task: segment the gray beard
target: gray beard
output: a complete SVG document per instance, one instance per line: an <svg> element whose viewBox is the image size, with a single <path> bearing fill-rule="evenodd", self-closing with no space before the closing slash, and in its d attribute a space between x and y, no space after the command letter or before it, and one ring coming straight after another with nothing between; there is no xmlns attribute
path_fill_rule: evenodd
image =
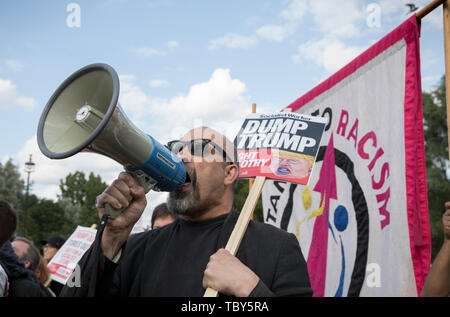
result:
<svg viewBox="0 0 450 317"><path fill-rule="evenodd" d="M182 197L179 192L175 191L169 193L167 200L167 206L169 210L179 215L184 215L189 216L193 215L197 212L198 208L199 201L197 197L195 189L185 197Z"/></svg>
<svg viewBox="0 0 450 317"><path fill-rule="evenodd" d="M177 190L170 192L166 202L169 210L179 215L183 215L191 217L196 215L200 211L198 210L199 204L199 196L197 188L197 179L195 169L192 174L191 185L192 183L192 191L186 194Z"/></svg>
<svg viewBox="0 0 450 317"><path fill-rule="evenodd" d="M178 215L186 216L192 219L198 218L206 212L212 207L220 203L220 198L219 198L214 195L207 196L209 198L200 202L200 197L196 174L195 169L192 174L192 191L188 193L181 192L177 190L170 192L166 202L168 209Z"/></svg>

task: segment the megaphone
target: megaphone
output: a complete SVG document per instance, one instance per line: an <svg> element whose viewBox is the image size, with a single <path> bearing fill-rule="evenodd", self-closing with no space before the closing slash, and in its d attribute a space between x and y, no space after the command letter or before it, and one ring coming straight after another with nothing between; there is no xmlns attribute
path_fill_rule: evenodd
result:
<svg viewBox="0 0 450 317"><path fill-rule="evenodd" d="M142 132L127 117L118 102L119 92L119 80L116 72L110 65L98 63L83 67L67 78L57 89L49 100L41 115L38 127L37 136L39 148L44 155L52 159L63 159L71 156L79 152L91 152L101 154L113 159L122 165L129 172L133 175L136 183L144 187L146 193L151 189L159 191L172 191L181 187L185 182L186 174L183 162L173 153L151 136ZM121 211L108 206L107 211L112 218L116 217Z"/></svg>

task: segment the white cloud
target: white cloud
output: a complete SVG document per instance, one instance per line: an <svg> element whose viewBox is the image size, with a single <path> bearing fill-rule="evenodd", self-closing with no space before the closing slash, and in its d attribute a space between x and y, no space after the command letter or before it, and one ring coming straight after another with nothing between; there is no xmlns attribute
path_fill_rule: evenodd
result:
<svg viewBox="0 0 450 317"><path fill-rule="evenodd" d="M402 10L406 13L408 11L406 6L405 5L406 1L401 1L383 0L379 0L378 3L380 5L382 16L387 16L393 14L397 14L398 16L399 11Z"/></svg>
<svg viewBox="0 0 450 317"><path fill-rule="evenodd" d="M396 1L388 0L379 0L378 4L380 5L382 17L382 24L384 20L395 24L399 24L405 20L410 16L417 13L423 8L431 2L428 0L417 0L413 1L407 0L400 0ZM443 17L442 15L443 11L441 5L422 19L422 27L429 27L441 30L443 29ZM419 9L413 12L409 12L409 7L405 4L412 3Z"/></svg>
<svg viewBox="0 0 450 317"><path fill-rule="evenodd" d="M436 29L441 30L443 29L443 10L439 8L433 11L423 18L423 24L426 26L430 26Z"/></svg>
<svg viewBox="0 0 450 317"><path fill-rule="evenodd" d="M87 178L91 171L95 175L99 175L104 182L108 185L124 170L122 166L113 160L103 155L92 153L79 153L69 158L58 160L52 160L43 155L38 148L36 135L26 141L20 152L16 155L17 159L15 163L19 168L22 179L26 179L27 176L23 168L25 162L29 160L29 156L31 153L33 162L36 164L34 172L30 174L30 179L33 185L31 188L31 193L36 195L40 198L51 199L56 201L61 192L59 186L61 180L71 173L78 171L84 172ZM144 212L143 217L145 223L150 222L149 218L154 207L159 203L165 201L166 193L162 193L150 191L147 195L147 206ZM2 161L6 162L9 157L4 157Z"/></svg>
<svg viewBox="0 0 450 317"><path fill-rule="evenodd" d="M150 81L149 86L152 88L156 88L167 87L169 84L170 83L166 80L159 79L155 79Z"/></svg>
<svg viewBox="0 0 450 317"><path fill-rule="evenodd" d="M228 48L237 49L247 49L253 46L258 43L258 39L255 35L245 36L233 33L228 33L224 36L210 41L208 48L210 50L215 50L223 46Z"/></svg>
<svg viewBox="0 0 450 317"><path fill-rule="evenodd" d="M251 106L250 96L248 95L246 85L238 79L232 78L229 69L217 68L207 81L195 84L186 92L181 92L170 98L149 97L133 76L120 75L121 85L121 93L120 102L126 113L141 130L152 135L158 140L163 143L173 139L179 138L191 128L206 125L216 129L233 139L246 114L250 112Z"/></svg>
<svg viewBox="0 0 450 317"><path fill-rule="evenodd" d="M230 69L223 69L219 68L214 71L208 81L193 85L189 90L188 95L180 95L173 98L168 102L170 109L182 112L192 118L203 117L216 118L223 115L227 117L233 114L233 110L237 110L241 105L247 101L243 95L246 91L246 86L238 79L231 78Z"/></svg>
<svg viewBox="0 0 450 317"><path fill-rule="evenodd" d="M171 98L153 98L147 95L140 85L136 77L132 75L120 75L121 86L120 101L126 115L144 132L150 134L162 143L179 138L192 128L205 125L215 129L232 139L236 134L246 115L250 112L251 104L246 86L240 79L232 78L230 70L220 68L213 71L209 79L194 85L185 93L181 93ZM36 166L31 178L34 183L33 192L40 197L54 199L59 193L59 182L69 174L78 171L82 171L87 175L91 172L101 176L102 180L108 183L112 182L123 169L118 163L111 159L101 155L92 153L80 153L66 159L58 160L52 160L43 155L38 148L36 135L26 141L20 152L16 155L18 166L23 166L31 154ZM151 201L146 209L152 209L156 202L164 201L163 196L149 193ZM27 176L21 167L22 178ZM258 110L264 112L264 108L260 106Z"/></svg>
<svg viewBox="0 0 450 317"><path fill-rule="evenodd" d="M238 79L232 79L229 69L223 69L219 68L214 71L208 81L193 85L186 94L181 94L166 100L161 99L156 101L153 105L153 112L161 118L160 122L171 122L168 126L157 125L160 134L166 136L170 136L170 139L178 138L192 128L200 126L208 126L233 139L237 132L246 114L250 112L250 98L247 94L247 89L245 84Z"/></svg>
<svg viewBox="0 0 450 317"><path fill-rule="evenodd" d="M16 60L10 59L6 59L8 60L4 60L3 62L7 68L8 68L13 71L19 71L23 69L24 65L18 61Z"/></svg>
<svg viewBox="0 0 450 317"><path fill-rule="evenodd" d="M17 91L17 87L9 80L0 78L0 109L2 108L19 107L29 111L33 110L37 103L33 98L26 97L22 95Z"/></svg>
<svg viewBox="0 0 450 317"><path fill-rule="evenodd" d="M294 20L298 21L299 20L304 16L308 9L308 4L306 0L293 0L286 9L281 11L279 15L279 17L285 20L291 21Z"/></svg>
<svg viewBox="0 0 450 317"><path fill-rule="evenodd" d="M279 24L266 24L261 26L255 30L255 33L247 36L233 33L228 33L224 36L210 41L208 48L214 50L220 47L225 47L233 49L247 49L257 44L261 40L280 42L286 39L290 35L294 34L302 17L303 17L306 12L308 6L306 0L293 0L286 9L280 12L278 16L283 22Z"/></svg>
<svg viewBox="0 0 450 317"><path fill-rule="evenodd" d="M35 171L33 174L36 182L47 185L58 184L60 179L65 177L70 172L78 170L88 172L94 172L94 174L100 174L104 180L110 180L114 179L115 172L119 171L123 168L118 163L104 156L98 154L82 152L66 159L56 160L50 159L43 155L38 147L36 135L26 141L26 142L17 156L19 165L23 166L29 159L29 155L32 154L32 159L36 164Z"/></svg>
<svg viewBox="0 0 450 317"><path fill-rule="evenodd" d="M142 47L140 48L136 48L131 50L138 55L149 58L156 56L166 56L166 52L158 50L153 48L147 47Z"/></svg>
<svg viewBox="0 0 450 317"><path fill-rule="evenodd" d="M365 8L360 4L362 3L355 0L322 0L320 1L310 1L310 12L317 28L320 31L328 36L336 35L342 37L352 37L360 35L361 25L365 24L366 17Z"/></svg>
<svg viewBox="0 0 450 317"><path fill-rule="evenodd" d="M170 41L169 41L165 44L170 48L176 48L180 46L179 42L172 40Z"/></svg>
<svg viewBox="0 0 450 317"><path fill-rule="evenodd" d="M363 47L348 45L337 39L324 38L317 41L309 41L306 43L299 46L298 51L292 58L295 63L299 64L299 63L312 61L317 65L325 68L328 73L334 73L360 54L365 48Z"/></svg>
<svg viewBox="0 0 450 317"><path fill-rule="evenodd" d="M39 186L33 186L32 191L38 197L42 199L49 199L55 201L57 201L59 196L61 195L61 191L59 187L59 185L55 185L43 186L44 187L37 185Z"/></svg>
<svg viewBox="0 0 450 317"><path fill-rule="evenodd" d="M308 11L309 7L308 1L304 0L292 0L286 9L281 11L278 15L279 18L285 22L277 25L272 24L268 24L264 25L257 29L255 33L261 38L267 40L271 41L280 42L284 40L289 36L293 35L298 28L301 21L304 16Z"/></svg>
<svg viewBox="0 0 450 317"><path fill-rule="evenodd" d="M285 25L264 25L256 30L256 34L261 38L271 41L280 42L284 40L291 32L287 26Z"/></svg>
<svg viewBox="0 0 450 317"><path fill-rule="evenodd" d="M12 157L8 155L4 156L0 161L0 164L4 165L8 161L11 159L12 159Z"/></svg>
<svg viewBox="0 0 450 317"><path fill-rule="evenodd" d="M305 15L309 15L314 22L313 26L308 29L317 30L324 34L349 38L360 35L361 24L365 22L366 15L365 9L359 0L323 0L319 1L305 0L292 0L277 16L280 23L265 24L256 29L254 34L246 36L233 33L228 33L223 37L210 41L209 49L215 49L221 46L238 49L241 48L247 49L262 40L280 42L296 33Z"/></svg>
<svg viewBox="0 0 450 317"><path fill-rule="evenodd" d="M151 106L151 102L150 97L147 96L136 83L136 78L132 75L119 75L120 83L120 90L119 101L127 116L138 126L142 124L142 118L145 117Z"/></svg>
<svg viewBox="0 0 450 317"><path fill-rule="evenodd" d="M90 172L101 176L102 180L108 183L115 179L119 173L123 170L122 166L113 160L102 155L91 153L80 153L68 158L59 160L52 160L43 155L38 147L36 135L27 140L17 155L17 162L18 166L24 166L29 159L30 153L35 164L35 169L31 177L36 186L35 187L36 193L39 197L52 199L56 199L56 196L59 192L59 187L60 180L65 178L68 174L77 171L83 171L88 176ZM26 179L26 174L23 168L19 168L23 179Z"/></svg>

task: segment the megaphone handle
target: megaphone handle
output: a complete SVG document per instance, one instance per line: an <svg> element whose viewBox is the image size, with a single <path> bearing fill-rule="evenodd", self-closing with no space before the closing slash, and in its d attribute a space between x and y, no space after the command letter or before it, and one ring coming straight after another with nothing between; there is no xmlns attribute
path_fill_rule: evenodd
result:
<svg viewBox="0 0 450 317"><path fill-rule="evenodd" d="M129 173L133 176L134 182L134 187L138 186L142 186L144 189L145 193L148 193L157 183L156 181L145 173L140 170L135 170L137 171L126 171ZM120 215L120 214L126 207L121 208L117 209L113 207L109 204L105 204L105 209L107 213L108 214L109 214L111 219L115 219L116 217Z"/></svg>

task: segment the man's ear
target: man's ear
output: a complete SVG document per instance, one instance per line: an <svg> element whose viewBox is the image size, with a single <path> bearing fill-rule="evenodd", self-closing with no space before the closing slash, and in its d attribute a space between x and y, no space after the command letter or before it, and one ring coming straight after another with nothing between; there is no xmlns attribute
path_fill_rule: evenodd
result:
<svg viewBox="0 0 450 317"><path fill-rule="evenodd" d="M23 261L26 268L29 268L31 264L30 261L26 260L24 261Z"/></svg>
<svg viewBox="0 0 450 317"><path fill-rule="evenodd" d="M237 179L239 175L238 167L234 164L230 164L225 167L225 172L224 185L229 185L233 184L236 179Z"/></svg>

